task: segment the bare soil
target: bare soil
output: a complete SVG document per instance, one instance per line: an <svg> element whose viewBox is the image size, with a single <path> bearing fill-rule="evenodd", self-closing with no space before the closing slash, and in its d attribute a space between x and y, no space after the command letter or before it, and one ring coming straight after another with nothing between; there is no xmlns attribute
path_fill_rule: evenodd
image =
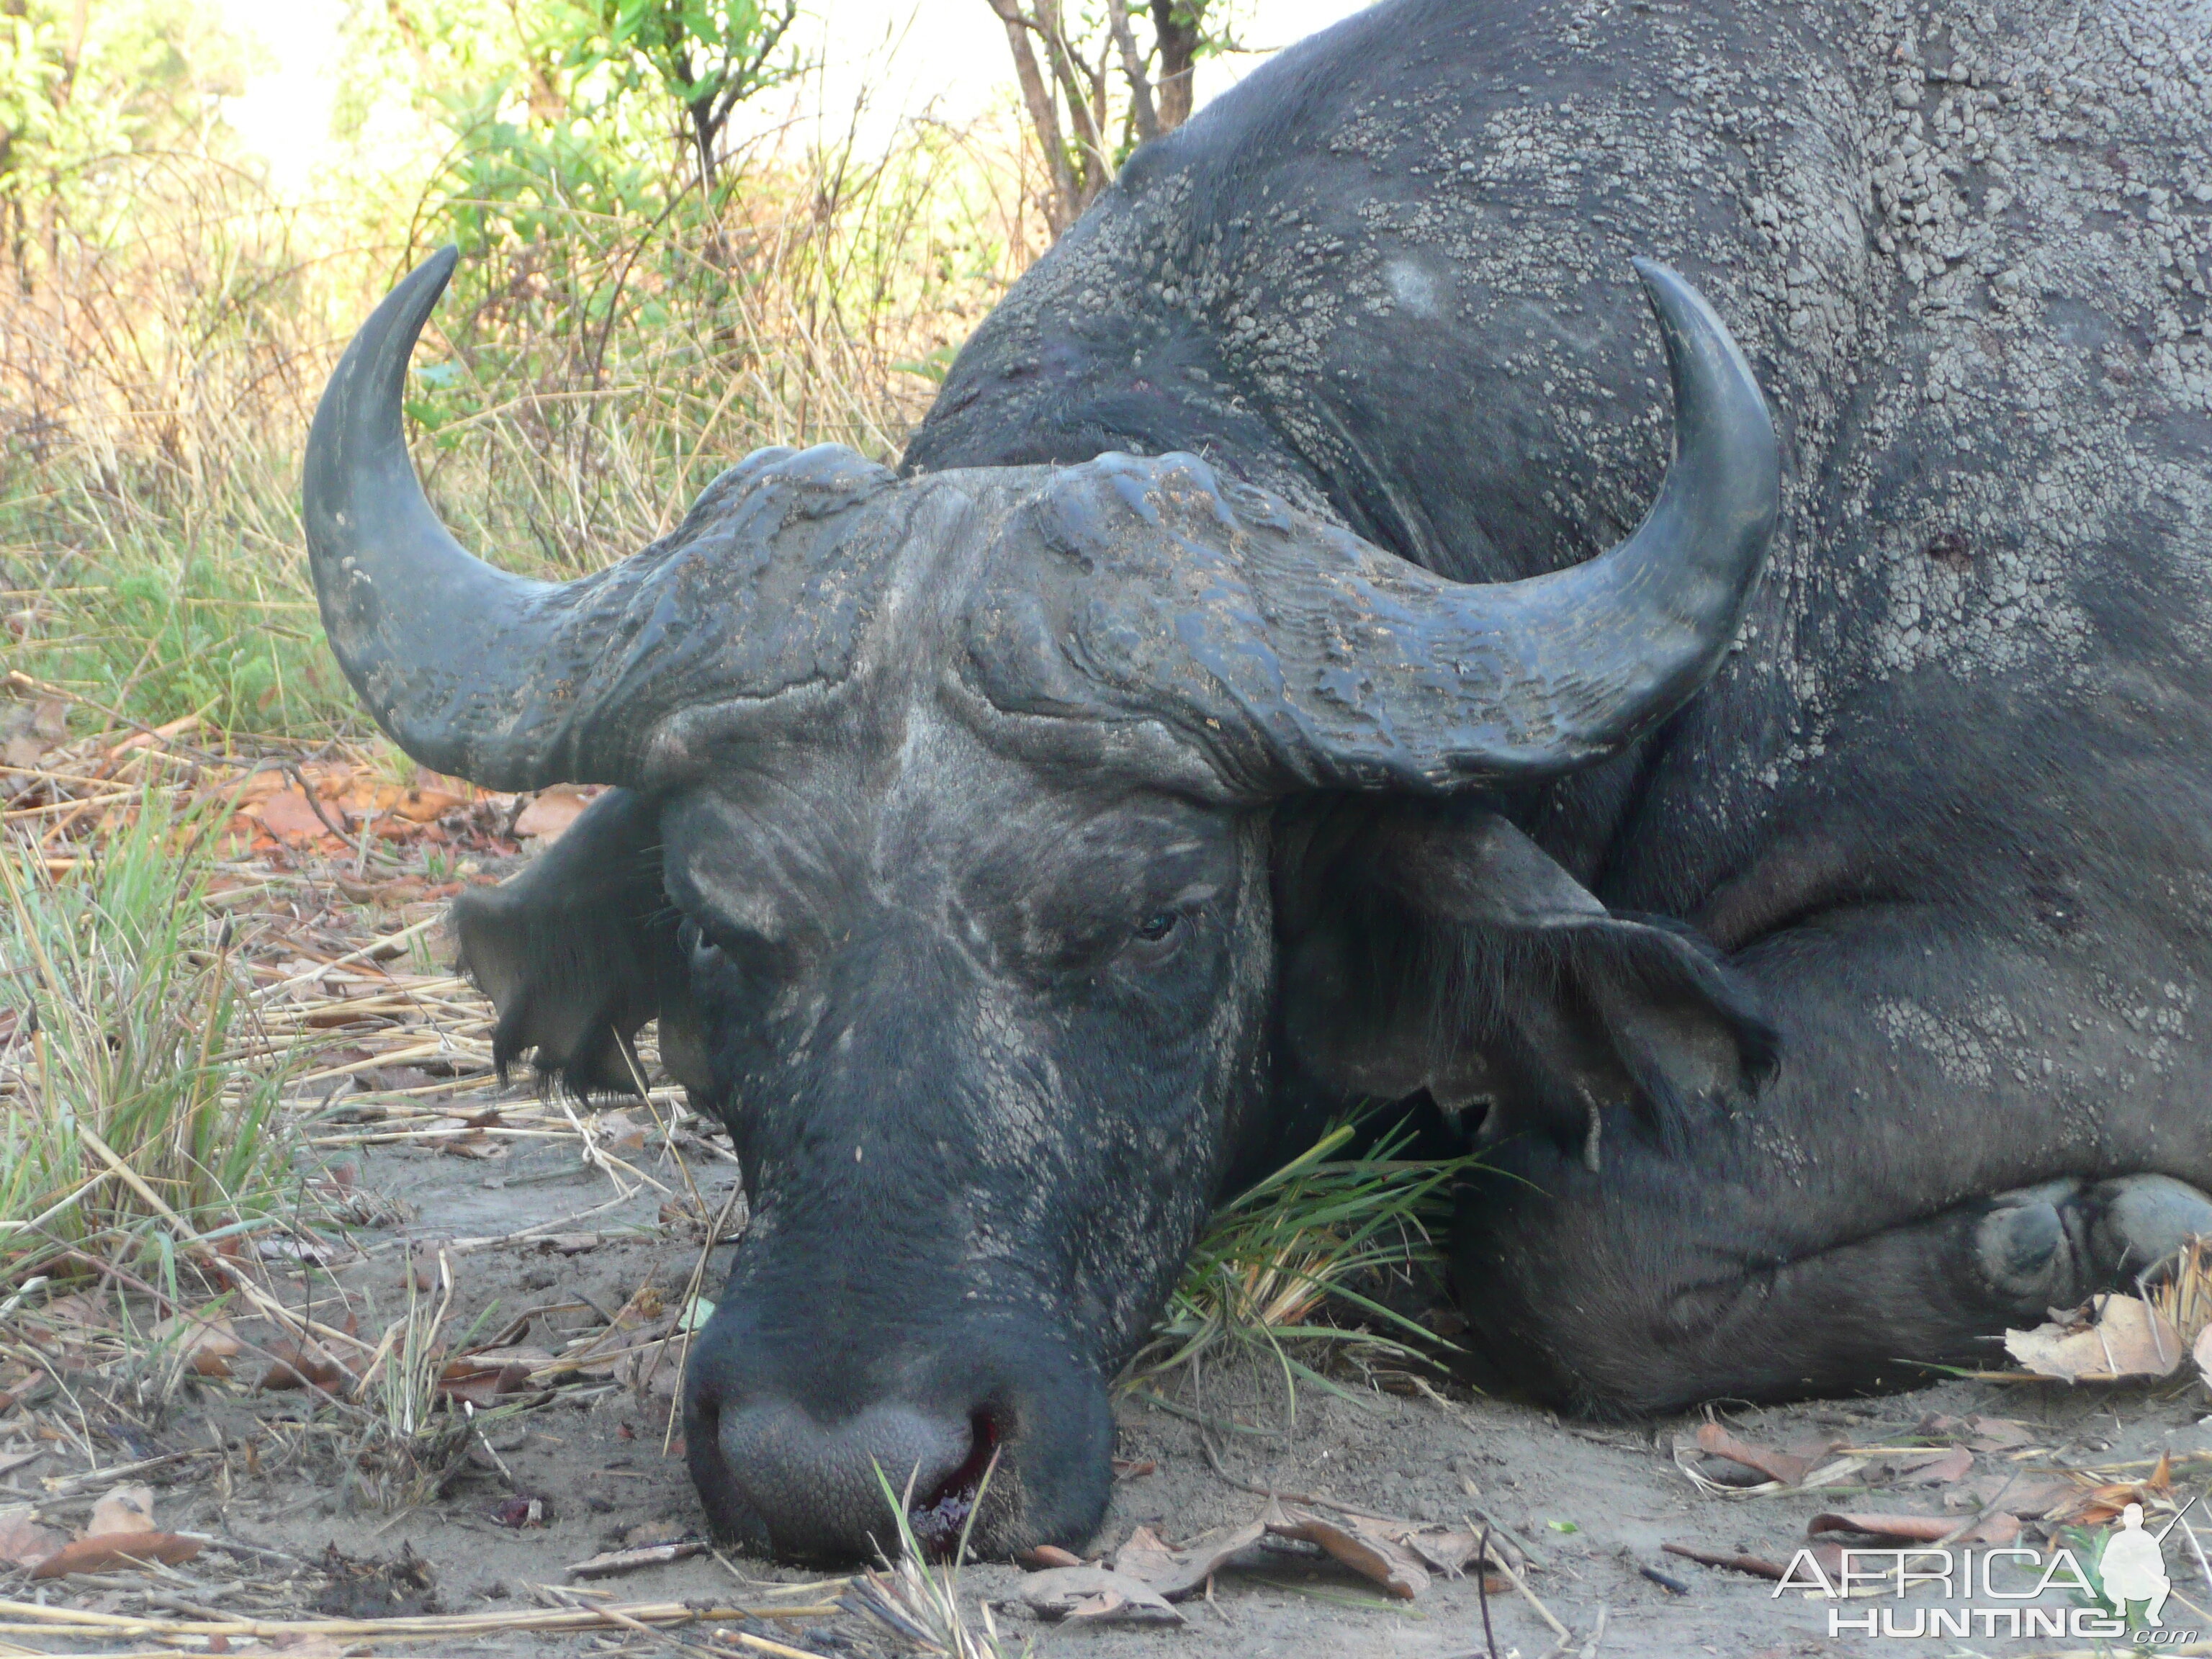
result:
<svg viewBox="0 0 2212 1659"><path fill-rule="evenodd" d="M1936 1417L1999 1416L2026 1426L2026 1446L1980 1454L1970 1478L1942 1489L1904 1486L1878 1457L1830 1489L1736 1495L1701 1490L1677 1464L1674 1446L1705 1419L1593 1425L1449 1385L1432 1396L1352 1385L1350 1401L1305 1387L1286 1430L1281 1384L1263 1368L1219 1368L1177 1385L1168 1409L1136 1397L1120 1403L1121 1479L1097 1544L1108 1548L1144 1524L1171 1540L1256 1516L1268 1492L1312 1494L1382 1515L1491 1526L1529 1550L1528 1590L1571 1635L1565 1643L1527 1598L1500 1579L1437 1581L1414 1601L1395 1601L1345 1569L1288 1548L1248 1552L1174 1627L1043 1623L1022 1607L1018 1566L971 1565L960 1581L970 1619L986 1600L1011 1652L1157 1659L1176 1656L1560 1656L2010 1655L2092 1647L2083 1641L1913 1640L1830 1632L1831 1603L1662 1553L1668 1543L1787 1563L1822 1510L1906 1510L1939 1515L2016 1469L2098 1468L2102 1480L2137 1480L2160 1454L2208 1455L2173 1472L2181 1504L2212 1475L2212 1431L2202 1387L2115 1392L1956 1379L1885 1398L1722 1413L1743 1441L1895 1446ZM665 1451L666 1386L640 1392L605 1379L555 1389L489 1433L504 1473L482 1453L436 1501L396 1515L371 1508L327 1437L307 1431L308 1396L251 1389L260 1367L244 1358L232 1382L185 1382L156 1419L135 1428L87 1419L95 1465L64 1441L34 1439L26 1412L0 1418L0 1466L27 1448L46 1455L0 1479L0 1504L30 1500L50 1527L80 1525L99 1481L62 1498L48 1484L136 1457L222 1446L152 1471L160 1525L217 1534L311 1565L210 1550L161 1582L127 1573L29 1584L21 1573L0 1575L0 1597L175 1618L195 1606L264 1618L422 1611L498 1613L540 1606L535 1585L574 1585L567 1567L607 1548L696 1535L699 1515L680 1457ZM645 1184L611 1207L608 1176L580 1161L574 1139L510 1139L505 1156L478 1161L401 1144L350 1152L356 1188L397 1201L398 1218L356 1231L362 1254L331 1266L330 1279L365 1311L404 1304L404 1275L447 1246L460 1317L489 1330L537 1309L529 1340L555 1351L652 1284L677 1306L700 1249L696 1231L662 1219L663 1194ZM598 1583L615 1601L760 1605L766 1585L810 1578L769 1562L704 1554ZM849 1610L741 1627L811 1654L839 1656L909 1651L883 1626ZM495 1633L429 1650L514 1654L666 1650L661 1638L618 1629L602 1634ZM2166 1626L2212 1636L2212 1588L2176 1536ZM34 1636L15 1630L16 1651L131 1651L130 1642ZM1909 1629L1914 1608L1949 1605L1934 1593L1841 1607L1853 1621L1885 1605ZM693 1158L693 1172L710 1207L729 1189L734 1166ZM419 1652L426 1644L352 1641L303 1651ZM647 1151L629 1154L634 1166L678 1189L680 1176ZM1211 1466L1190 1413L1212 1419L1220 1469ZM515 1526L517 1495L538 1499L539 1523ZM1711 1477L1751 1479L1745 1471L1692 1457ZM565 1237L467 1243L530 1229ZM695 1625L681 1638L740 1650ZM719 1283L728 1247L715 1250L708 1291Z"/></svg>

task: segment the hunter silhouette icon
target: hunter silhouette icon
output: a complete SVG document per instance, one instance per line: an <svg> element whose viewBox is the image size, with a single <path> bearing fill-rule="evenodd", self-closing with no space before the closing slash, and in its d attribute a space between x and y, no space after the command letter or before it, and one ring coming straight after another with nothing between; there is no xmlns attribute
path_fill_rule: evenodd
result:
<svg viewBox="0 0 2212 1659"><path fill-rule="evenodd" d="M2130 1602L2146 1601L2145 1619L2151 1626L2161 1625L2160 1612L2172 1588L2157 1538L2143 1530L2142 1505L2131 1503L2122 1511L2121 1529L2108 1539L2101 1559L2102 1582L2106 1596L2124 1615Z"/></svg>

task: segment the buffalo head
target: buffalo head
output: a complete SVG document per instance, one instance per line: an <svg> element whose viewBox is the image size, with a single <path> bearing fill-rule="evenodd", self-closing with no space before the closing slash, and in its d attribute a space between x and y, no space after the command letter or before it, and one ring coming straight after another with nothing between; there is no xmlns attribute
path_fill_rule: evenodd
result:
<svg viewBox="0 0 2212 1659"><path fill-rule="evenodd" d="M1481 1091L1484 1060L1329 924L1331 908L1408 905L1465 944L1469 974L1537 951L1595 1007L1637 1003L1583 1045L1648 1092L1652 1023L1686 1007L1742 1047L1752 1030L1696 945L1662 926L1611 915L1485 802L1615 754L1690 698L1729 647L1775 519L1778 459L1767 413L1747 366L1702 299L1668 270L1642 265L1673 368L1678 452L1646 522L1603 556L1550 576L1487 586L1449 582L1185 454L899 477L843 448L763 451L720 477L673 534L601 574L554 586L500 573L457 547L425 503L404 447L399 404L409 353L454 263L448 251L407 277L352 342L315 416L306 470L307 526L327 635L349 679L396 742L423 763L504 789L582 781L617 785L529 872L459 906L465 961L497 1001L501 1060L527 1053L575 1089L629 1087L632 1035L657 1018L663 1059L732 1129L753 1220L689 1376L687 1445L709 1514L746 1543L802 1556L854 1555L884 1530L878 1473L904 1486L925 1536L957 1528L992 1472L975 1532L981 1547L1079 1542L1099 1520L1109 1483L1107 1380L1144 1338L1239 1149L1249 1147L1285 1068L1303 1066L1348 1091ZM1376 878L1348 899L1301 877L1350 860Z"/></svg>

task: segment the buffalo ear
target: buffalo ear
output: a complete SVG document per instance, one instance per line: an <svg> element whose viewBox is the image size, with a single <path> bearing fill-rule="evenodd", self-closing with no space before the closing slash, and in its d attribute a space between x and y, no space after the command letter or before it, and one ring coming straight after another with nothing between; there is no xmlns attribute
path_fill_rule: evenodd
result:
<svg viewBox="0 0 2212 1659"><path fill-rule="evenodd" d="M453 905L463 971L492 998L498 1010L493 1049L500 1072L533 1052L535 1069L576 1094L640 1092L644 1081L631 1043L645 1023L658 1018L661 1058L668 1072L702 1099L710 1086L704 1046L677 933L678 919L663 892L658 812L634 793L616 788L597 799L551 848L504 884L464 893Z"/></svg>
<svg viewBox="0 0 2212 1659"><path fill-rule="evenodd" d="M1284 902L1285 1034L1297 1060L1324 1084L1346 1093L1396 1099L1425 1090L1449 1114L1481 1107L1484 1140L1532 1128L1581 1146L1595 1161L1599 1108L1626 1104L1669 1130L1691 1103L1755 1089L1775 1064L1776 1036L1711 946L1682 925L1661 918L1611 911L1510 822L1489 811L1392 803L1297 840Z"/></svg>

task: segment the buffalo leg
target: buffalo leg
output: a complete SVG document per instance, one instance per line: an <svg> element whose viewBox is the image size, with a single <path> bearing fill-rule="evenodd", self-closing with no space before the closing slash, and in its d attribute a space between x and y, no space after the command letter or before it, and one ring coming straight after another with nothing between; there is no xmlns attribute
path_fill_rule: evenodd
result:
<svg viewBox="0 0 2212 1659"><path fill-rule="evenodd" d="M1767 994L1785 1036L1781 1073L1758 1099L1705 1102L1673 1135L1653 1133L1629 1104L1604 1107L1597 1168L1547 1136L1524 1136L1491 1148L1493 1168L1462 1188L1453 1238L1454 1280L1484 1358L1532 1392L1589 1412L1656 1412L1717 1396L1770 1400L1911 1386L1944 1365L2000 1362L2002 1334L2103 1286L2127 1285L2195 1233L2212 1232L2212 1139L2193 1048L2168 1046L2160 1067L2142 1061L2136 1008L2157 993L2097 996L2051 960L2021 961L1977 941L1895 936L1893 919L1851 927L1840 921L1739 970L1773 969Z"/></svg>

